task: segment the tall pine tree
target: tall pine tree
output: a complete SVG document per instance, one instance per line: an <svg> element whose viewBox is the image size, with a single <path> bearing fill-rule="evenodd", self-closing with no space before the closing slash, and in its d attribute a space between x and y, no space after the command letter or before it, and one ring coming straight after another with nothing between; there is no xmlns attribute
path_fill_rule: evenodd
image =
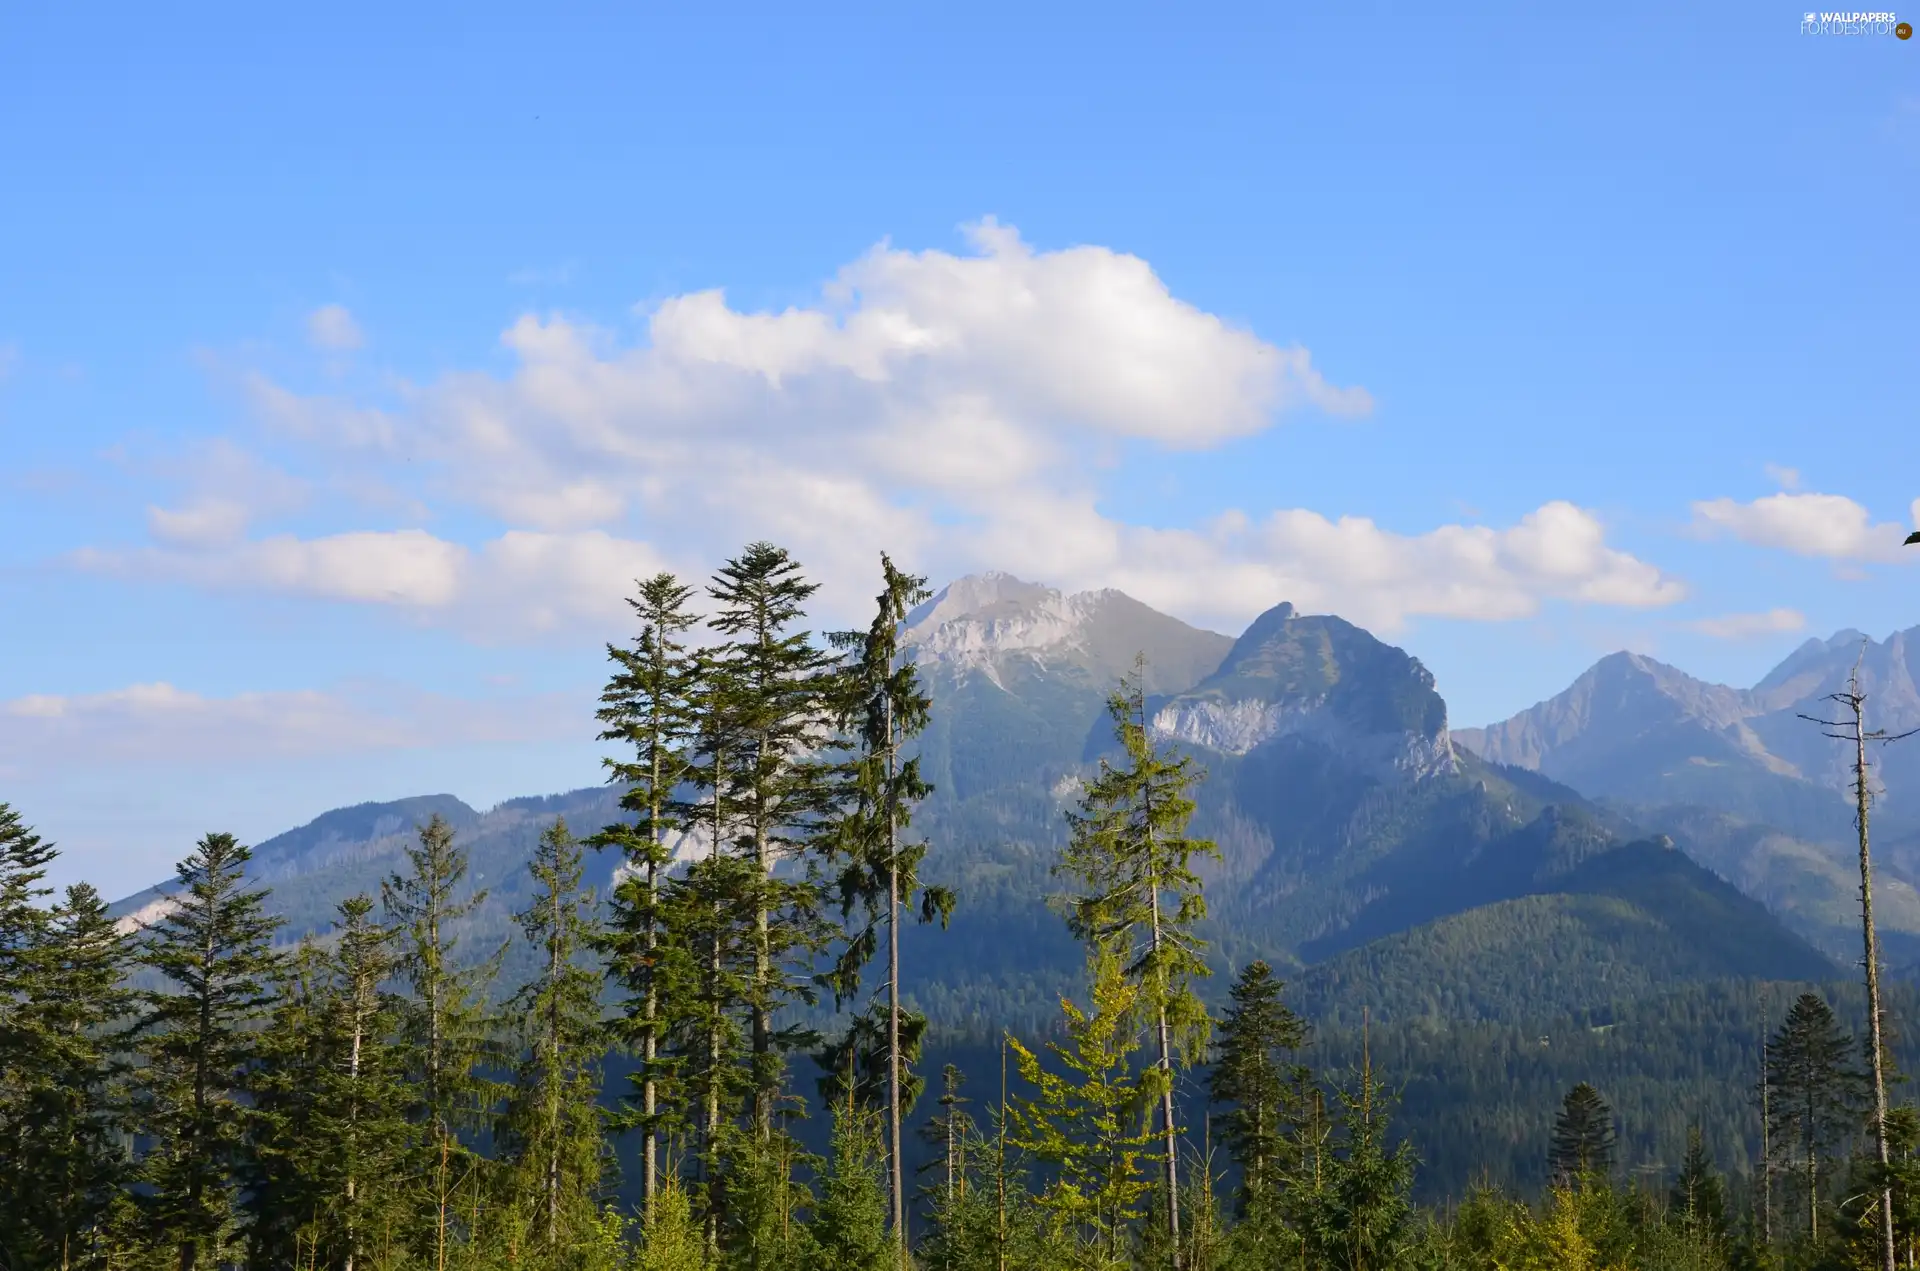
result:
<svg viewBox="0 0 1920 1271"><path fill-rule="evenodd" d="M372 898L360 894L341 903L336 924L336 940L324 1004L323 1060L312 1128L321 1155L319 1178L324 1181L325 1236L344 1271L351 1271L372 1261L368 1254L378 1240L384 1256L408 1171L409 1126L405 1117L404 1056L396 1045L400 1019L399 1003L384 988L395 966L391 931L372 921Z"/></svg>
<svg viewBox="0 0 1920 1271"><path fill-rule="evenodd" d="M1562 1186L1584 1178L1606 1179L1611 1174L1616 1135L1612 1110L1598 1090L1589 1083L1583 1082L1573 1087L1565 1097L1553 1128L1549 1153L1549 1174Z"/></svg>
<svg viewBox="0 0 1920 1271"><path fill-rule="evenodd" d="M901 841L914 805L932 792L920 773L918 757L903 757L902 746L926 728L931 702L920 686L915 665L901 657L900 634L910 611L928 597L925 579L901 572L884 552L881 557L883 584L869 629L835 633L832 643L851 654L843 682L840 728L853 736L854 755L845 770L843 813L837 825L837 848L845 861L839 884L843 914L863 905L870 921L850 939L835 979L842 996L856 987L859 966L873 951L876 923L886 939L885 1020L882 1054L885 1066L889 1206L898 1264L904 1268L907 1254L902 1121L910 1105L903 1032L912 1030L916 1044L925 1021L905 1021L901 1003L900 914L918 890L921 919L946 921L953 909L953 893L945 887L920 887L918 871L927 849L925 843ZM827 1071L839 1071L838 1056L828 1055ZM845 1045L857 1049L857 1036L850 1035Z"/></svg>
<svg viewBox="0 0 1920 1271"><path fill-rule="evenodd" d="M620 1039L640 1055L629 1105L642 1136L641 1187L643 1211L649 1211L659 1187L661 1134L672 1123L664 1115L677 1101L662 1098L671 1077L660 1050L665 1028L662 886L672 858L667 840L688 828L674 790L686 776L697 667L681 640L696 619L685 608L693 592L670 573L660 573L640 583L638 597L629 601L642 627L630 650L608 645L607 653L617 668L603 692L598 717L605 726L600 738L630 745L632 757L605 760L611 779L624 787L620 804L634 822L608 826L592 840L593 846L621 850L626 871L613 890L604 945L608 976L620 984L628 997Z"/></svg>
<svg viewBox="0 0 1920 1271"><path fill-rule="evenodd" d="M1290 1166L1290 1129L1300 1114L1296 1099L1302 1068L1289 1060L1308 1042L1308 1025L1282 1001L1282 984L1265 961L1256 961L1245 967L1230 988L1230 1005L1220 1025L1215 1061L1208 1078L1211 1102L1226 1109L1215 1117L1228 1153L1241 1172L1239 1213L1256 1221Z"/></svg>
<svg viewBox="0 0 1920 1271"><path fill-rule="evenodd" d="M605 1153L603 1116L597 1101L606 1038L598 998L599 975L579 959L595 940L594 894L582 886L581 851L561 819L543 833L529 868L535 884L528 906L516 916L527 940L540 955L539 969L513 1001L523 1055L500 1127L500 1138L518 1179L517 1194L529 1204L532 1241L541 1265L554 1269L580 1267L596 1236Z"/></svg>
<svg viewBox="0 0 1920 1271"><path fill-rule="evenodd" d="M490 1048L486 988L497 973L501 951L489 959L465 966L458 955L460 921L485 899L485 890L462 894L469 867L467 851L456 844L453 828L436 812L419 831L417 844L407 849L408 871L390 876L382 888L383 905L397 942L396 971L413 991L404 1011L409 1074L416 1101L415 1118L424 1133L429 1194L424 1229L415 1235L433 1271L445 1271L457 1219L453 1195L459 1167L476 1168L459 1132L486 1126L497 1091L479 1069Z"/></svg>
<svg viewBox="0 0 1920 1271"><path fill-rule="evenodd" d="M7 1244L21 1253L16 1264L64 1268L90 1263L103 1255L109 1216L121 1188L128 1182L129 1162L123 1145L125 1065L117 1033L126 1025L133 999L125 979L132 950L95 889L84 883L71 886L50 913L38 957L33 960L19 1019L33 1040L34 1066L11 1074L23 1087L17 1156L7 1158L26 1167L6 1179L10 1227L25 1231Z"/></svg>
<svg viewBox="0 0 1920 1271"><path fill-rule="evenodd" d="M682 776L690 794L674 811L705 852L663 883L657 963L665 1050L693 1122L692 1158L698 1173L689 1195L703 1224L705 1258L717 1259L724 1216L724 1150L728 1139L726 1109L753 1087L740 1018L753 991L760 947L757 903L761 896L757 863L735 850L740 811L727 771L748 743L740 723L739 693L725 662L705 650L695 656L690 680L691 732Z"/></svg>
<svg viewBox="0 0 1920 1271"><path fill-rule="evenodd" d="M23 1135L30 1093L28 1080L41 1062L39 1035L29 1016L29 999L42 966L49 917L44 902L53 892L43 881L56 852L6 804L0 802L0 1150L0 1168L7 1172L0 1197L16 1196L32 1183L25 1170ZM10 1205L0 1217L0 1239L12 1243L26 1239L25 1233L10 1235L19 1211Z"/></svg>
<svg viewBox="0 0 1920 1271"><path fill-rule="evenodd" d="M828 942L824 889L814 868L778 868L821 847L817 841L833 802L832 766L827 758L835 684L832 656L797 626L817 585L804 580L799 563L773 543L755 542L721 568L708 590L716 608L709 625L728 640L718 652L716 672L729 691L729 710L740 739L716 775L736 809L735 841L727 846L753 863L750 902L754 925L754 965L747 1003L752 1068L750 1114L753 1131L764 1141L772 1136L774 1110L785 1081L785 1054L814 1040L810 1029L780 1021L785 1007L812 1000L813 958Z"/></svg>
<svg viewBox="0 0 1920 1271"><path fill-rule="evenodd" d="M1678 1218L1684 1229L1695 1236L1711 1239L1723 1238L1727 1232L1725 1187L1706 1148L1700 1126L1696 1123L1688 1129L1686 1153L1669 1194L1669 1208Z"/></svg>
<svg viewBox="0 0 1920 1271"><path fill-rule="evenodd" d="M270 1005L272 984L282 961L271 945L280 921L264 913L265 891L244 886L250 850L228 833L208 834L177 868L177 883L165 915L150 929L140 959L169 986L144 993L144 1012L138 1026L145 1065L137 1125L153 1146L142 1163L143 1203L154 1240L172 1249L180 1271L223 1261L236 1233L236 1185L247 1164L254 1115L244 1096L260 1046L257 1027Z"/></svg>
<svg viewBox="0 0 1920 1271"><path fill-rule="evenodd" d="M1205 1046L1210 1019L1192 985L1210 973L1195 928L1207 916L1201 882L1192 865L1196 856L1218 855L1212 843L1186 836L1195 805L1188 792L1201 776L1188 756L1174 757L1152 740L1145 707L1143 658L1107 703L1124 762L1101 761L1098 775L1085 787L1079 812L1068 816L1073 835L1056 870L1074 879L1080 891L1069 898L1068 920L1074 934L1091 945L1114 950L1122 961L1122 974L1138 988L1133 1007L1154 1036L1156 1060L1150 1083L1160 1122L1162 1194L1175 1271L1181 1271L1177 1126L1174 1104L1174 1069Z"/></svg>
<svg viewBox="0 0 1920 1271"><path fill-rule="evenodd" d="M1806 992L1794 1001L1784 1021L1765 1047L1765 1074L1770 1093L1771 1139L1777 1151L1798 1150L1803 1175L1809 1239L1818 1240L1822 1167L1842 1134L1858 1121L1864 1084L1852 1061L1857 1050L1822 997Z"/></svg>

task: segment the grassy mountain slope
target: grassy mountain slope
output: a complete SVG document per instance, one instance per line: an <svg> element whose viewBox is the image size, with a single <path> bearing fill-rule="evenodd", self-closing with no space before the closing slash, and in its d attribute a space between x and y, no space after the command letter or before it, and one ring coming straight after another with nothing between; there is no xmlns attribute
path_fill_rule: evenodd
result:
<svg viewBox="0 0 1920 1271"><path fill-rule="evenodd" d="M1303 999L1318 1018L1354 1023L1364 1008L1381 1020L1425 1016L1456 1019L1514 1020L1589 1010L1680 983L1732 978L1821 979L1838 971L1830 960L1779 924L1764 908L1669 846L1645 840L1605 849L1543 883L1537 893L1478 906L1355 948L1312 967L1300 978Z"/></svg>

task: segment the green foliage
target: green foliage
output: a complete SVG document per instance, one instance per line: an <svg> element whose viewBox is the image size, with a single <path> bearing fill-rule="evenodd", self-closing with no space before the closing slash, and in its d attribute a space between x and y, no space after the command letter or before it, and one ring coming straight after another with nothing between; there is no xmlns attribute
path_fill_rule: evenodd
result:
<svg viewBox="0 0 1920 1271"><path fill-rule="evenodd" d="M821 1265L856 1271L887 1271L894 1266L894 1247L890 1229L889 1187L881 1118L856 1104L851 1107L837 1105L829 1169L815 1210L811 1233Z"/></svg>
<svg viewBox="0 0 1920 1271"><path fill-rule="evenodd" d="M259 1157L250 1196L249 1249L255 1263L297 1265L302 1257L355 1265L392 1265L397 1254L392 1235L409 1217L405 1188L413 1173L413 1139L406 1113L409 1090L399 1038L401 1005L384 987L394 968L392 932L371 921L372 900L364 894L342 902L330 948L308 943L280 987L281 998L266 1036L253 1092Z"/></svg>
<svg viewBox="0 0 1920 1271"><path fill-rule="evenodd" d="M803 1213L813 1196L795 1175L798 1168L812 1163L782 1126L765 1135L730 1127L722 1140L724 1206L721 1239L726 1266L744 1271L805 1271L818 1263L813 1256L815 1232L804 1220Z"/></svg>
<svg viewBox="0 0 1920 1271"><path fill-rule="evenodd" d="M1282 1208L1298 1235L1308 1264L1337 1266L1358 1271L1379 1271L1404 1265L1415 1240L1415 1220L1410 1197L1416 1163L1413 1147L1404 1141L1392 1146L1388 1136L1388 1097L1369 1064L1365 1064L1353 1088L1336 1091L1341 1108L1337 1134L1321 1142L1309 1137L1287 1188Z"/></svg>
<svg viewBox="0 0 1920 1271"><path fill-rule="evenodd" d="M753 920L753 970L746 986L753 1121L757 1134L768 1137L789 1052L812 1044L809 1028L779 1022L789 1007L811 1002L814 984L812 960L831 940L824 885L809 855L834 803L833 765L824 758L838 683L832 657L813 643L810 632L798 628L805 602L817 589L786 550L758 541L721 567L708 589L716 608L709 625L727 639L705 668L716 686L708 706L723 715L736 743L714 753L710 779L732 811L727 835L717 840L753 866L737 878ZM776 868L794 860L805 864L800 870Z"/></svg>
<svg viewBox="0 0 1920 1271"><path fill-rule="evenodd" d="M1797 1167L1804 1183L1798 1194L1810 1240L1818 1241L1826 1166L1840 1137L1858 1123L1864 1103L1864 1079L1856 1065L1857 1047L1842 1029L1830 1005L1815 993L1804 993L1794 1001L1778 1031L1768 1040L1765 1052L1765 1075L1770 1091L1771 1140L1786 1169Z"/></svg>
<svg viewBox="0 0 1920 1271"><path fill-rule="evenodd" d="M1724 1183L1708 1152L1698 1125L1689 1130L1686 1153L1669 1193L1668 1208L1681 1227L1691 1234L1702 1237L1725 1238L1728 1228Z"/></svg>
<svg viewBox="0 0 1920 1271"><path fill-rule="evenodd" d="M481 1066L495 1054L486 995L506 948L481 962L464 962L458 954L462 921L484 900L486 892L467 890L468 853L456 843L453 828L437 813L419 831L417 844L407 849L408 872L391 875L382 886L383 906L397 945L396 972L411 988L402 1024L413 1121L420 1129L426 1203L415 1210L415 1229L408 1234L419 1254L443 1266L461 1232L453 1194L463 1176L478 1186L478 1166L460 1133L487 1127L498 1091Z"/></svg>
<svg viewBox="0 0 1920 1271"><path fill-rule="evenodd" d="M134 1123L154 1143L141 1164L147 1236L156 1244L176 1250L181 1271L221 1262L239 1235L238 1184L249 1163L255 1115L244 1096L261 1046L257 1025L269 1009L281 959L271 946L278 921L263 913L264 892L244 886L249 850L229 834L209 833L177 867L176 901L149 931L140 957L169 987L145 992L137 1032L144 1062Z"/></svg>
<svg viewBox="0 0 1920 1271"><path fill-rule="evenodd" d="M659 1141L663 1132L686 1125L685 1117L676 1117L672 1066L661 1061L666 1024L662 996L666 989L662 882L672 860L667 838L688 828L684 807L675 798L675 789L688 773L686 746L694 729L695 664L680 639L696 620L685 608L693 592L670 573L659 573L640 583L638 598L628 600L642 626L631 650L608 645L607 654L617 668L604 690L597 716L605 726L599 737L631 746L631 759L605 759L610 780L624 787L619 804L633 822L609 824L590 841L594 847L620 850L627 873L612 888L605 931L599 942L608 978L625 990L626 1000L616 1033L641 1062L632 1074L623 1123L642 1131L642 1203L649 1205L659 1184Z"/></svg>
<svg viewBox="0 0 1920 1271"><path fill-rule="evenodd" d="M1218 1029L1218 1051L1208 1077L1210 1102L1225 1109L1214 1116L1231 1159L1241 1172L1238 1207L1243 1216L1275 1193L1278 1181L1298 1165L1289 1150L1297 1141L1294 1132L1304 1111L1297 1096L1307 1071L1291 1058L1306 1044L1310 1029L1280 998L1283 986L1265 962L1256 961L1243 970L1230 989L1231 1003Z"/></svg>
<svg viewBox="0 0 1920 1271"><path fill-rule="evenodd" d="M1136 1050L1140 987L1125 977L1122 963L1110 947L1096 946L1090 962L1090 1005L1086 1010L1063 998L1067 1042L1046 1045L1060 1071L1043 1064L1037 1054L1015 1039L1010 1041L1021 1079L1036 1092L1013 1100L1008 1110L1010 1143L1047 1170L1048 1182L1037 1199L1053 1233L1074 1251L1076 1268L1125 1267L1131 1225L1141 1217L1141 1202L1152 1186L1144 1175L1155 1159L1152 1147L1158 1137L1146 1115L1153 1096L1131 1061Z"/></svg>
<svg viewBox="0 0 1920 1271"><path fill-rule="evenodd" d="M1125 763L1101 759L1097 775L1084 788L1079 810L1066 815L1073 834L1055 870L1077 885L1066 901L1069 930L1092 948L1097 963L1109 957L1118 959L1118 973L1131 987L1132 1024L1152 1029L1157 1061L1141 1082L1141 1093L1158 1105L1164 1174L1159 1191L1177 1269L1180 1237L1177 1126L1173 1087L1176 1061L1183 1067L1205 1047L1211 1020L1194 984L1211 974L1196 927L1206 919L1205 899L1194 859L1219 856L1214 844L1186 835L1195 806L1189 792L1201 775L1190 756L1177 756L1154 742L1145 705L1144 657L1109 701L1109 712Z"/></svg>
<svg viewBox="0 0 1920 1271"><path fill-rule="evenodd" d="M638 1244L630 1264L630 1271L702 1271L706 1266L706 1245L701 1225L695 1216L691 1196L674 1171L669 1170L662 1175L661 1184L640 1227Z"/></svg>
<svg viewBox="0 0 1920 1271"><path fill-rule="evenodd" d="M124 1062L113 1034L131 1008L132 996L124 983L132 950L92 886L76 883L41 922L11 923L14 933L31 932L28 943L0 951L14 995L5 1005L8 1056L0 1083L0 1126L6 1135L0 1157L0 1248L12 1250L14 1266L71 1267L107 1238L113 1204L129 1177L129 1163L119 1137L124 1117ZM15 881L21 857L14 856Z"/></svg>
<svg viewBox="0 0 1920 1271"><path fill-rule="evenodd" d="M602 1084L600 1062L607 1046L598 997L599 977L581 958L594 941L594 896L582 887L581 852L562 819L554 821L529 867L537 882L536 895L519 917L526 940L545 955L543 971L520 990L511 1005L522 1057L497 1130L500 1156L509 1162L537 1264L558 1270L578 1266L600 1236L600 1202L607 1151L604 1120L597 1098Z"/></svg>
<svg viewBox="0 0 1920 1271"><path fill-rule="evenodd" d="M1568 1185L1587 1177L1608 1178L1613 1171L1616 1134L1613 1111L1598 1090L1590 1083L1582 1082L1573 1087L1566 1096L1555 1122L1549 1150L1549 1174L1558 1185Z"/></svg>

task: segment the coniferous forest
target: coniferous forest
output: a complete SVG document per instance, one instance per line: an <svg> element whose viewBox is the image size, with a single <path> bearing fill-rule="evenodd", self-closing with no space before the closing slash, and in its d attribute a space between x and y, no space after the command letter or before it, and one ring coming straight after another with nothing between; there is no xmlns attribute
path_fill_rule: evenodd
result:
<svg viewBox="0 0 1920 1271"><path fill-rule="evenodd" d="M451 828L436 815L379 891L343 899L328 931L288 941L234 836L210 832L180 860L172 903L142 924L116 920L93 887L45 884L56 849L0 803L0 1268L38 1268L645 1269L1308 1271L1407 1268L1799 1268L1911 1266L1920 1250L1920 1112L1899 1100L1878 1116L1873 1075L1908 999L1896 994L1877 1056L1857 1001L1832 987L1796 989L1769 1018L1763 1047L1711 1061L1752 1073L1684 1126L1685 1157L1659 1177L1622 1168L1620 1138L1674 1109L1610 1103L1605 1070L1558 1090L1551 1134L1512 1142L1548 1179L1538 1191L1472 1185L1433 1201L1418 1186L1434 1161L1471 1179L1448 1145L1403 1134L1407 1099L1436 1105L1427 1125L1492 1117L1528 1062L1496 1026L1449 1034L1449 1056L1409 1029L1378 1033L1364 1006L1320 1037L1265 960L1217 977L1206 939L1208 842L1190 834L1199 760L1154 736L1142 668L1113 687L1112 750L1080 788L1050 880L1060 927L1084 954L1084 974L1049 1026L947 1047L910 1003L918 965L969 896L937 881L913 813L932 793L914 755L933 708L899 633L927 589L884 557L870 625L820 638L806 624L814 587L784 549L756 542L698 588L666 574L642 581L632 601L635 638L616 648L596 721L626 817L608 826L546 826L509 943L483 946L464 921L483 893ZM1634 1036L1729 1010L1704 989ZM620 860L610 895L583 885L591 852Z"/></svg>

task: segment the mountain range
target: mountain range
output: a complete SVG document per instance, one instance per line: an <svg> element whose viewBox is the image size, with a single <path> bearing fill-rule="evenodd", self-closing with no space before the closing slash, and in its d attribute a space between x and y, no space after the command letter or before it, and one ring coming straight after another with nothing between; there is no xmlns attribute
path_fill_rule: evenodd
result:
<svg viewBox="0 0 1920 1271"><path fill-rule="evenodd" d="M917 823L933 846L927 870L958 887L964 903L950 932L911 931L908 951L932 971L914 986L919 1005L945 1028L976 1032L1008 1019L1043 1021L1078 978L1078 955L1049 906L1051 865L1081 781L1112 743L1104 698L1140 658L1155 735L1190 752L1205 771L1194 828L1220 848L1206 867L1212 912L1206 929L1222 972L1261 957L1299 977L1302 992L1334 1013L1342 985L1374 985L1359 996L1376 1016L1445 1010L1508 1018L1518 1012L1584 1009L1619 993L1723 976L1815 979L1835 969L1814 943L1840 953L1846 876L1834 831L1833 769L1781 721L1829 688L1853 638L1810 643L1754 690L1720 689L1633 654L1604 659L1564 694L1492 729L1452 730L1432 676L1416 659L1337 617L1272 607L1236 639L1190 626L1112 590L1071 595L998 573L956 580L911 614L904 635L934 702L933 723L919 741L924 772L937 788ZM324 930L335 902L394 871L417 824L439 812L471 849L474 884L490 890L465 933L476 956L504 940L525 885L523 864L538 832L557 815L585 833L619 815L612 790L597 787L476 811L448 794L338 810L257 846L257 868L292 936ZM1886 904L1894 930L1920 934L1920 892L1891 877ZM1904 636L1869 658L1878 683L1906 685ZM1555 964L1529 985L1514 978L1522 945ZM164 885L121 902L129 920L165 903ZM1442 963L1450 986L1441 998L1417 985ZM614 862L599 859L593 882L610 883ZM1825 889L1810 903L1807 877Z"/></svg>
<svg viewBox="0 0 1920 1271"><path fill-rule="evenodd" d="M1831 699L1857 670L1870 729L1896 735L1920 727L1920 700L1912 657L1920 651L1920 627L1875 642L1853 630L1805 643L1749 690L1707 683L1643 655L1622 652L1605 657L1560 694L1489 728L1456 730L1455 742L1490 761L1537 771L1671 834L1691 855L1773 909L1798 931L1834 953L1853 954L1858 948L1858 869L1851 784L1854 749L1808 718L1839 720L1845 709ZM1920 745L1874 747L1876 912L1896 961L1920 956Z"/></svg>
<svg viewBox="0 0 1920 1271"><path fill-rule="evenodd" d="M1231 972L1260 957L1281 970L1292 1002L1317 1023L1312 1062L1338 1070L1368 1046L1404 1078L1404 1123L1428 1161L1422 1188L1453 1195L1492 1163L1500 1181L1532 1185L1558 1096L1576 1080L1602 1080L1622 1117L1622 1155L1643 1163L1676 1159L1694 1121L1717 1125L1725 1160L1749 1159L1749 1061L1784 1000L1815 984L1846 1008L1858 949L1856 882L1843 749L1797 715L1831 715L1828 701L1858 663L1874 726L1897 732L1920 721L1906 654L1920 628L1875 644L1852 632L1806 644L1750 690L1709 685L1636 653L1605 657L1561 694L1490 728L1454 729L1433 677L1417 659L1341 619L1276 604L1235 638L1182 623L1114 590L1069 595L1001 573L957 579L910 615L903 635L933 701L932 722L917 744L934 792L913 823L931 847L924 870L962 898L949 930L911 925L902 933L910 1000L935 1025L926 1064L992 1065L999 1030L1055 1027L1060 996L1082 991L1082 956L1049 900L1060 886L1050 873L1083 782L1114 749L1105 698L1139 658L1154 735L1190 755L1203 773L1192 830L1219 848L1206 863L1212 999L1221 999ZM471 853L471 885L488 893L456 932L472 959L506 946L508 982L529 971L511 916L528 894L526 863L538 834L559 815L582 835L620 816L613 789L593 786L477 810L447 794L339 809L255 847L255 870L292 938L325 931L338 901L400 869L419 824L438 812ZM1919 847L1908 804L1920 801L1920 753L1888 746L1879 760L1878 911L1893 960L1920 961ZM116 909L130 925L168 903L164 884L124 899ZM618 863L590 855L588 881L605 892Z"/></svg>

